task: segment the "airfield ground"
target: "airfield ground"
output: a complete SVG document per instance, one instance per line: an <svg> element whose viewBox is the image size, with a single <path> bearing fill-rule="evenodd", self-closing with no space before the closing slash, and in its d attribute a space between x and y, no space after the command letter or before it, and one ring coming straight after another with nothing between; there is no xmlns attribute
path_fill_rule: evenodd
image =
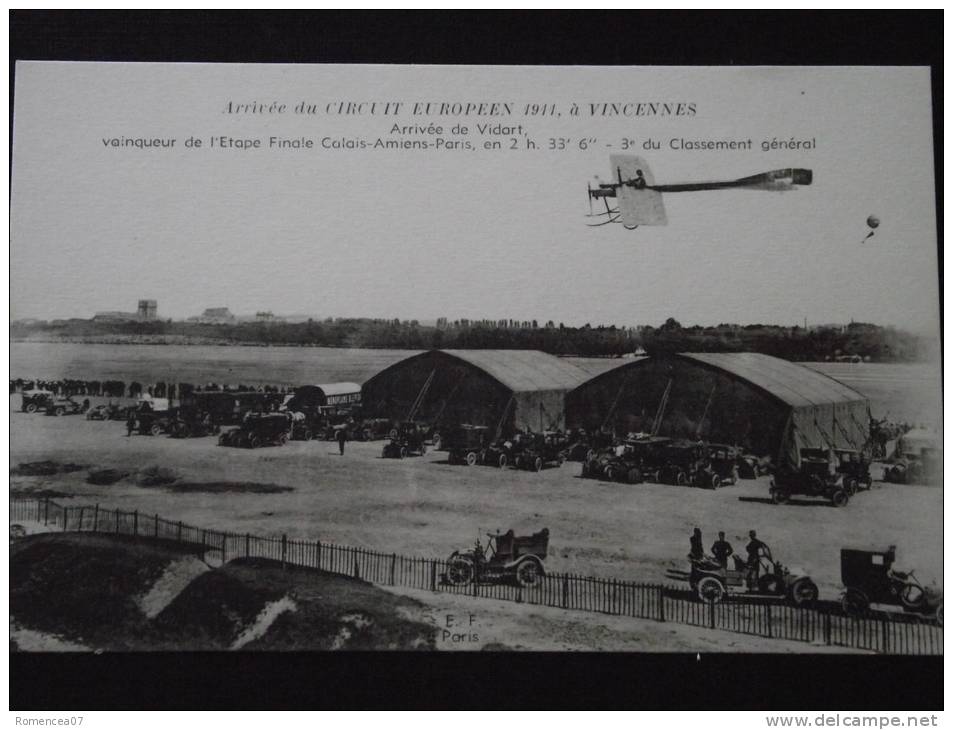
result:
<svg viewBox="0 0 953 730"><path fill-rule="evenodd" d="M803 500L782 507L769 503L767 476L715 491L648 484L633 486L581 479L576 462L538 473L448 465L443 451L403 460L381 459L382 442L348 443L344 457L330 441L292 442L282 447L249 450L219 447L214 438L180 440L164 437L126 436L123 422L88 422L81 416L57 417L11 413L11 466L43 460L87 465L88 469L45 476L11 476L12 493L50 494L62 503L91 504L150 513L212 529L315 539L410 555L441 558L496 529L527 533L547 526L551 533L549 570L649 582L668 582L667 569L684 569L689 535L696 524L702 528L707 546L721 529L741 552L749 529L756 529L780 560L813 576L824 599L836 600L840 591L839 550L846 546L880 548L897 544L900 564L915 568L920 579L942 583L942 494L940 487L875 483L872 491L859 493L845 508L837 509L824 502ZM173 470L179 481L166 487L140 487L131 476L107 487L85 483L89 469L110 467L132 472L155 465Z"/></svg>

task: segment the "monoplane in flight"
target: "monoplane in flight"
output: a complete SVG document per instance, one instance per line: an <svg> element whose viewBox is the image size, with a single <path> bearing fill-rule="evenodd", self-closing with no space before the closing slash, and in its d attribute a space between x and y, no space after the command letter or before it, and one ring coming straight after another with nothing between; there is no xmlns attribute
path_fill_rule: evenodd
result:
<svg viewBox="0 0 953 730"><path fill-rule="evenodd" d="M634 229L640 225L666 225L667 221L661 193L692 192L739 188L756 190L779 191L791 190L800 185L810 185L812 181L812 170L796 168L786 168L728 181L669 184L657 185L644 158L628 155L611 155L610 160L614 181L610 183L597 182L596 187L588 186L590 213L588 217L605 217L604 221L588 225L598 226L619 222L627 229ZM595 213L592 209L592 201L602 198L606 211ZM615 198L618 203L615 207L610 206L608 198Z"/></svg>

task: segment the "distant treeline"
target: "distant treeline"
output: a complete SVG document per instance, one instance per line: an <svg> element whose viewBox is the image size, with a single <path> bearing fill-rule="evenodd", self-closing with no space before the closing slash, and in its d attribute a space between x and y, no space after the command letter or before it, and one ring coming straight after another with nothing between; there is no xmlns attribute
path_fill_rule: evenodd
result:
<svg viewBox="0 0 953 730"><path fill-rule="evenodd" d="M439 326L422 325L416 321L338 318L300 322L247 322L223 324L165 321L141 322L108 322L76 319L11 323L11 339L22 339L151 342L247 344L405 349L445 348L450 349L535 349L558 355L589 357L618 357L638 351L653 354L683 351L710 352L755 351L795 361L823 361L851 355L874 361L909 362L933 358L935 343L907 332L865 323L809 328L755 324L746 326L725 324L714 327L684 327L671 317L663 325L634 327L594 326L570 327L549 322L539 327L536 322L521 322L509 327L489 322L447 322L441 319Z"/></svg>

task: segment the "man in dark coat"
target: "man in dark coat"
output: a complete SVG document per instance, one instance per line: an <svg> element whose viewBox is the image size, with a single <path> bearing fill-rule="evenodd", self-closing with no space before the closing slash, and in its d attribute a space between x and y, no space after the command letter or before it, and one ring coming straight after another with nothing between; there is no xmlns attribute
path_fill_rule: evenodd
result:
<svg viewBox="0 0 953 730"><path fill-rule="evenodd" d="M695 527L692 535L690 539L690 547L689 560L700 560L704 558L703 542L702 535L700 528Z"/></svg>
<svg viewBox="0 0 953 730"><path fill-rule="evenodd" d="M711 552L719 564L726 568L729 558L733 553L733 547L725 538L725 533L721 530L718 534L718 540L714 542L711 548Z"/></svg>
<svg viewBox="0 0 953 730"><path fill-rule="evenodd" d="M345 444L348 439L347 432L345 428L340 428L337 433L337 439L339 446L340 455L344 455Z"/></svg>
<svg viewBox="0 0 953 730"><path fill-rule="evenodd" d="M770 549L765 543L757 538L756 531L752 530L749 533L750 540L746 547L747 556L748 582L749 589L753 589L757 583L760 571L760 559L762 556L770 558Z"/></svg>

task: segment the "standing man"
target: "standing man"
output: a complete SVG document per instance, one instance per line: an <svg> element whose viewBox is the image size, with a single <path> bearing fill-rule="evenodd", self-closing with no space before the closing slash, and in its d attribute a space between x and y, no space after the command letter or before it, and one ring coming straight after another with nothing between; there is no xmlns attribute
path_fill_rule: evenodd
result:
<svg viewBox="0 0 953 730"><path fill-rule="evenodd" d="M704 557L703 543L702 534L700 528L695 527L692 535L690 539L690 552L688 556L690 560L702 560Z"/></svg>
<svg viewBox="0 0 953 730"><path fill-rule="evenodd" d="M126 424L127 430L127 437L131 437L131 436L135 429L137 420L134 412L130 412L127 418Z"/></svg>
<svg viewBox="0 0 953 730"><path fill-rule="evenodd" d="M346 428L339 428L337 434L337 440L339 445L339 449L340 455L344 456L345 444L348 439Z"/></svg>
<svg viewBox="0 0 953 730"><path fill-rule="evenodd" d="M770 550L766 544L757 538L756 531L752 530L749 533L750 540L746 547L747 557L748 579L748 586L750 591L757 585L760 569L760 558L763 556L770 557Z"/></svg>
<svg viewBox="0 0 953 730"><path fill-rule="evenodd" d="M723 567L727 567L728 558L734 553L733 548L730 543L726 541L724 531L718 532L718 540L711 546L711 551L717 562Z"/></svg>

